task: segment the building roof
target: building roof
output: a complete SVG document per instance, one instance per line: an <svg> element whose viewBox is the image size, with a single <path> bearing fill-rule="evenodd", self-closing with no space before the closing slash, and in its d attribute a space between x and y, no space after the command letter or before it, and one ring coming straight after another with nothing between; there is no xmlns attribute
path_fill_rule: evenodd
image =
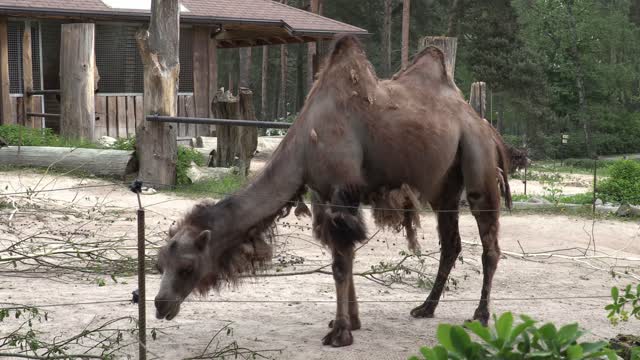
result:
<svg viewBox="0 0 640 360"><path fill-rule="evenodd" d="M224 30L221 34L221 47L226 47L312 41L330 38L339 33L367 34L366 30L360 28L270 0L181 0L182 9L181 22L188 24L197 24L217 26ZM0 0L0 14L12 16L47 17L93 20L143 21L148 19L151 0Z"/></svg>

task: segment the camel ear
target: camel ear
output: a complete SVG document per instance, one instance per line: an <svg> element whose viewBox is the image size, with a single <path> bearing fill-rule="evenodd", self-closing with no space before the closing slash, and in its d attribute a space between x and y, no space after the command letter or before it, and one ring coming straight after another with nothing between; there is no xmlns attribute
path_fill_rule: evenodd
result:
<svg viewBox="0 0 640 360"><path fill-rule="evenodd" d="M195 245L198 250L200 251L204 250L211 237L211 231L209 230L203 230L198 236L195 241Z"/></svg>

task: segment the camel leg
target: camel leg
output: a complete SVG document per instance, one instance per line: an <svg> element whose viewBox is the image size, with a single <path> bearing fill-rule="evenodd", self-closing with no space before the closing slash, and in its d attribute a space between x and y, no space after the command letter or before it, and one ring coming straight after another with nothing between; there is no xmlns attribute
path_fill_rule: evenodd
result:
<svg viewBox="0 0 640 360"><path fill-rule="evenodd" d="M337 299L337 307L335 320L331 323L332 329L323 339L323 345L331 345L335 347L351 345L353 341L351 330L355 327L359 327L359 319L357 315L357 301L355 297L355 289L353 283L353 269L354 247L356 242L364 240L366 232L359 214L358 206L360 201L358 187L341 187L335 190L331 202L331 209L325 216L322 233L325 237L323 241L331 247L333 258L332 271L336 287ZM352 314L356 321L352 324Z"/></svg>
<svg viewBox="0 0 640 360"><path fill-rule="evenodd" d="M436 211L444 211L437 213L438 225L438 231L440 240L441 254L438 272L433 286L430 293L424 303L411 311L412 317L422 317L429 318L433 317L435 311L449 275L461 251L461 242L458 225L460 196L462 189L462 185L460 176L456 174L452 174L446 182L445 188L439 200L433 206Z"/></svg>
<svg viewBox="0 0 640 360"><path fill-rule="evenodd" d="M350 320L351 330L359 330L361 327L361 322L359 316L359 311L353 278L353 275L349 283L349 289L348 296L349 306L348 311ZM329 321L329 328L333 328L334 320Z"/></svg>

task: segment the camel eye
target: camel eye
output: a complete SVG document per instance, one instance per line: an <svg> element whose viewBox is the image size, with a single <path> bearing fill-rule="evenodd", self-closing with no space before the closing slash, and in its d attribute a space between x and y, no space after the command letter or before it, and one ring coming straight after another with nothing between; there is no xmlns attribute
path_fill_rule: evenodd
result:
<svg viewBox="0 0 640 360"><path fill-rule="evenodd" d="M159 264L156 263L156 270L161 274L163 273L162 269Z"/></svg>
<svg viewBox="0 0 640 360"><path fill-rule="evenodd" d="M182 268L179 272L179 275L182 277L186 277L190 276L193 272L193 267L184 267L186 268Z"/></svg>

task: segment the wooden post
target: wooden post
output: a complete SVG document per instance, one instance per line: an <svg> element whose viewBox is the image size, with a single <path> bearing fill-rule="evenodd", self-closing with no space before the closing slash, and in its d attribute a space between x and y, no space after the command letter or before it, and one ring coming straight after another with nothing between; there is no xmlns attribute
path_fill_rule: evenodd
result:
<svg viewBox="0 0 640 360"><path fill-rule="evenodd" d="M261 47L263 51L262 55L261 78L261 120L266 121L268 120L268 110L267 106L268 100L268 76L269 56L268 52L270 48L266 45Z"/></svg>
<svg viewBox="0 0 640 360"><path fill-rule="evenodd" d="M409 62L409 53L410 29L410 0L403 0L403 6L402 29L402 40L401 59L402 69L404 69L408 66Z"/></svg>
<svg viewBox="0 0 640 360"><path fill-rule="evenodd" d="M144 66L144 115L155 114L169 116L176 116L179 70L179 50L180 10L179 0L152 0L151 9L151 17L149 29L138 31L137 40ZM165 123L154 123L142 121L136 133L137 143L137 152L140 166L139 179L153 186L174 185L176 180L177 144L175 125Z"/></svg>
<svg viewBox="0 0 640 360"><path fill-rule="evenodd" d="M95 115L94 76L95 54L94 47L95 25L91 23L62 24L60 63L61 105L61 136L69 138L81 138L90 140L94 139Z"/></svg>
<svg viewBox="0 0 640 360"><path fill-rule="evenodd" d="M215 167L230 167L236 165L235 157L236 153L236 143L238 136L238 127L230 126L225 126L219 125L217 128L217 147L215 163ZM221 88L216 95L212 106L215 118L228 119L240 119L240 114L239 103L238 98L232 95L230 91L223 91Z"/></svg>
<svg viewBox="0 0 640 360"><path fill-rule="evenodd" d="M218 89L218 71L217 48L218 43L214 36L213 38L210 34L208 42L208 57L209 69L208 73L209 89L209 98L207 108L208 106L209 116L212 117L213 115L212 104ZM210 126L209 129L211 135L214 136L216 135L216 126Z"/></svg>
<svg viewBox="0 0 640 360"><path fill-rule="evenodd" d="M475 82L472 83L469 103L480 116L482 119L486 119L486 82Z"/></svg>
<svg viewBox="0 0 640 360"><path fill-rule="evenodd" d="M17 120L12 117L10 91L9 65L8 56L8 39L7 18L3 16L0 19L0 124L12 124Z"/></svg>
<svg viewBox="0 0 640 360"><path fill-rule="evenodd" d="M198 26L193 28L193 80L194 92L195 116L205 118L209 116L210 108L209 83L209 50L210 28L201 26ZM196 136L211 136L211 126L207 125L196 125Z"/></svg>
<svg viewBox="0 0 640 360"><path fill-rule="evenodd" d="M392 50L391 52L392 45L391 41L392 29L392 0L384 0L384 15L383 19L382 40L382 57L383 77L391 77L392 74L391 67L392 62L391 57Z"/></svg>
<svg viewBox="0 0 640 360"><path fill-rule="evenodd" d="M311 90L317 70L317 65L318 61L317 56L318 56L317 49L317 42L311 42L308 44L307 65L307 93ZM318 14L320 10L320 0L310 0L310 11L315 14Z"/></svg>
<svg viewBox="0 0 640 360"><path fill-rule="evenodd" d="M445 61L448 73L449 73L452 79L454 79L455 68L457 49L457 38L454 37L428 36L422 39L420 43L420 49L424 49L428 46L435 46L441 49L445 56Z"/></svg>
<svg viewBox="0 0 640 360"><path fill-rule="evenodd" d="M251 161L257 148L258 140L258 129L254 127L239 127L238 131L237 148L236 152L239 159L239 165L241 174L248 177ZM239 103L241 119L246 120L257 120L254 108L253 99L253 92L247 88L240 88L239 95Z"/></svg>
<svg viewBox="0 0 640 360"><path fill-rule="evenodd" d="M31 117L26 116L26 113L33 112L33 97L30 93L33 89L33 79L32 56L32 45L31 22L28 20L24 22L24 27L22 43L22 57L23 79L23 125L32 128L41 127L36 125L36 119Z"/></svg>

